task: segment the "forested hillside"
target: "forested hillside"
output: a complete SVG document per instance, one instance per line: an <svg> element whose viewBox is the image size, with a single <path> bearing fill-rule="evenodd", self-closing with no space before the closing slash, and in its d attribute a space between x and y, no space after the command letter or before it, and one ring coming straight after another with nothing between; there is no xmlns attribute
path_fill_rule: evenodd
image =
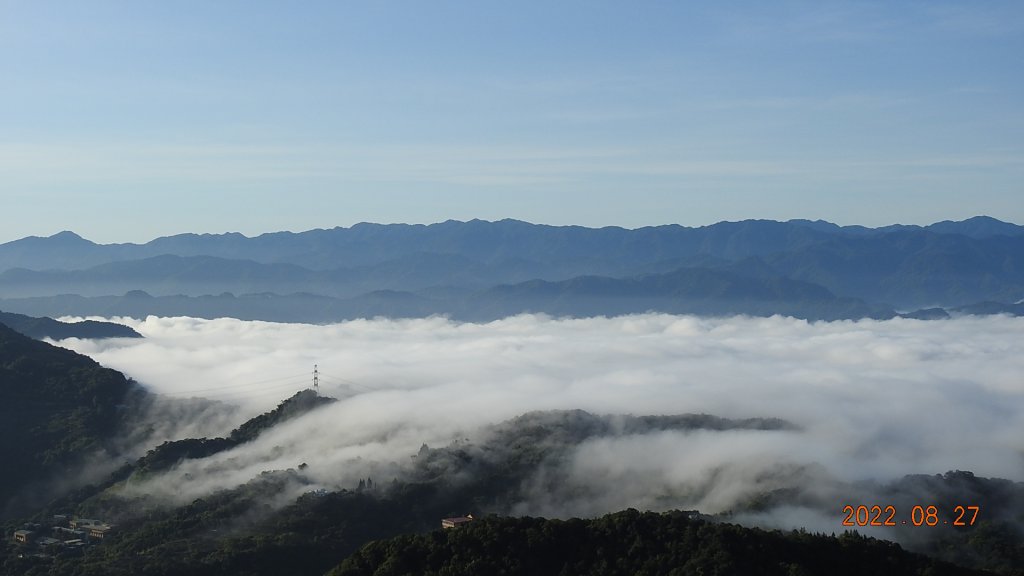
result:
<svg viewBox="0 0 1024 576"><path fill-rule="evenodd" d="M6 471L0 477L0 516L6 517L27 511L57 485L73 484L77 480L75 467L107 448L107 442L113 439L128 416L124 408L136 387L123 374L101 366L89 358L65 349L34 340L0 324L0 452L3 456Z"/></svg>
<svg viewBox="0 0 1024 576"><path fill-rule="evenodd" d="M0 550L5 573L23 576L94 575L321 575L355 552L338 570L338 574L466 573L477 569L490 573L666 573L678 568L682 574L713 573L821 574L830 573L973 574L968 570L943 565L938 559L1006 575L1022 574L1024 548L1018 525L1024 502L1024 486L962 473L904 479L876 487L796 485L783 491L766 484L741 507L714 517L693 513L641 514L631 511L592 520L549 521L526 518L488 518L490 514L508 515L533 489L547 490L557 499L560 490L569 490L560 470L575 447L593 439L683 431L726 434L744 430L769 434L794 432L793 424L772 418L733 420L699 414L668 416L599 416L578 410L530 413L489 428L478 445L467 438L438 449L423 445L406 466L383 466L395 475L362 478L346 487L326 490L316 480L323 464L302 462L287 470L268 470L240 485L182 503L126 488L160 476L182 484L192 481L178 466L218 455L225 464L233 461L231 449L253 440L329 401L305 391L241 426L227 438L185 440L163 444L95 486L84 488L41 509L33 520L45 523L54 513L116 522L117 530L79 554L63 553L41 558L20 558L9 540ZM908 554L895 544L848 535L837 538L763 531L727 524L735 515L764 513L795 506L833 516L836 534L846 531L832 493L858 494L867 501L891 502L905 512L915 503L971 502L981 508L980 520L969 528L905 526L896 535L933 559ZM484 519L462 531L436 532L442 518L470 513ZM824 482L796 470L795 482ZM370 541L397 537L362 548ZM538 476L550 484L536 485Z"/></svg>
<svg viewBox="0 0 1024 576"><path fill-rule="evenodd" d="M759 576L899 574L905 576L976 575L985 574L906 552L894 544L844 532L839 537L795 532L766 531L694 519L688 512L646 513L629 510L589 520L548 520L537 518L489 518L476 520L459 528L369 543L330 572L328 576L378 576L470 574L517 575L551 574L608 576L661 575L695 576L713 574Z"/></svg>
<svg viewBox="0 0 1024 576"><path fill-rule="evenodd" d="M32 338L39 339L47 338L58 340L69 338L88 338L92 339L115 338L138 338L142 336L129 327L121 324L91 320L86 320L74 322L63 322L47 317L34 317L0 311L0 323L14 330Z"/></svg>

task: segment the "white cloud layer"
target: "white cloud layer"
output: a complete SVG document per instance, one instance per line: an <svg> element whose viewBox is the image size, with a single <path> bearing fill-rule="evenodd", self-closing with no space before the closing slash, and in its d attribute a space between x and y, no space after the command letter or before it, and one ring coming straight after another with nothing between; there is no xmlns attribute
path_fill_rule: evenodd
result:
<svg viewBox="0 0 1024 576"><path fill-rule="evenodd" d="M749 478L772 476L785 483L793 467L846 481L895 479L905 474L969 470L978 474L1024 481L1024 318L991 317L928 321L904 320L813 323L783 317L712 319L651 314L616 318L560 319L526 315L485 324L456 323L442 318L411 320L360 320L324 326L183 318L118 319L145 335L145 340L65 341L60 343L130 375L155 392L179 397L207 397L239 405L238 421L268 409L310 383L314 362L322 369L321 391L342 401L278 427L255 442L212 458L188 462L173 474L189 474L190 482L174 484L181 499L245 482L263 471L310 463L309 473L326 488L350 487L370 469L385 477L424 443L443 446L456 437L472 436L479 427L535 410L580 408L595 413L669 414L702 412L731 418L780 417L801 426L800 432L671 432L590 440L579 447L565 466L577 487L592 496L585 502L524 501L522 512L591 514L623 508L691 505L709 513L727 509L748 494ZM713 487L680 496L681 487L707 485L713 477Z"/></svg>

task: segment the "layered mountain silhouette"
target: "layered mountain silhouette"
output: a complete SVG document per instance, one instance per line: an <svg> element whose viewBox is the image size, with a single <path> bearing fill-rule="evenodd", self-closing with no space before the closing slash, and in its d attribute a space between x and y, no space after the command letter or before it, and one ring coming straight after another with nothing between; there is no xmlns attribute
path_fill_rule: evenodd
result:
<svg viewBox="0 0 1024 576"><path fill-rule="evenodd" d="M448 222L429 225L371 224L298 233L278 232L250 238L237 233L169 236L143 244L96 244L68 231L47 238L31 237L0 245L0 308L38 315L83 314L180 314L316 322L377 315L407 317L443 314L466 319L487 319L523 312L584 316L653 311L702 314L783 314L812 319L882 317L934 307L956 314L992 310L1009 313L1024 296L1024 227L981 216L958 222L947 221L925 226L898 225L870 228L804 220L723 222L695 229L674 225L634 229L536 225L516 220Z"/></svg>

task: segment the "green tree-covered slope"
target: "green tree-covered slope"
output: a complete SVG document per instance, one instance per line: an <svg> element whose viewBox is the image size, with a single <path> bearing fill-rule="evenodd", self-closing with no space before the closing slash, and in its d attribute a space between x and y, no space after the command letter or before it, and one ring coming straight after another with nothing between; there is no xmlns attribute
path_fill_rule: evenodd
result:
<svg viewBox="0 0 1024 576"><path fill-rule="evenodd" d="M74 480L60 476L72 474L73 467L106 448L106 443L115 436L127 415L124 407L136 387L123 374L103 367L85 356L29 338L0 324L0 452L3 456L5 471L0 476L0 516L5 517L22 512L51 494L51 484Z"/></svg>
<svg viewBox="0 0 1024 576"><path fill-rule="evenodd" d="M479 574L500 575L580 575L665 576L732 575L759 576L900 574L930 576L983 574L904 551L896 544L846 533L837 537L796 532L767 531L694 519L687 512L645 513L629 510L589 520L574 519L565 521L534 518L485 518L456 529L400 537L368 544L331 571L328 576L378 576Z"/></svg>

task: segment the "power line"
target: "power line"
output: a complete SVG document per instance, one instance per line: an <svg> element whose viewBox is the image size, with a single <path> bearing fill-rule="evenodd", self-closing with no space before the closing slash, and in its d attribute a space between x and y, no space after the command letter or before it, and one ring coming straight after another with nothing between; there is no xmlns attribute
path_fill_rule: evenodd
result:
<svg viewBox="0 0 1024 576"><path fill-rule="evenodd" d="M295 375L287 376L237 384L190 389L182 390L176 390L173 392L182 394L224 390L240 388L250 388L256 385L275 382L294 381L305 380L305 376Z"/></svg>
<svg viewBox="0 0 1024 576"><path fill-rule="evenodd" d="M155 392L165 396L181 398L198 396L203 397L216 398L239 397L254 396L260 394L288 389L295 389L301 387L301 381L297 380L295 381L273 386L255 388L249 387L245 389L237 389L237 386L230 390L221 390L213 389L186 391L178 391L172 390L165 392ZM304 376L301 380L305 380Z"/></svg>

